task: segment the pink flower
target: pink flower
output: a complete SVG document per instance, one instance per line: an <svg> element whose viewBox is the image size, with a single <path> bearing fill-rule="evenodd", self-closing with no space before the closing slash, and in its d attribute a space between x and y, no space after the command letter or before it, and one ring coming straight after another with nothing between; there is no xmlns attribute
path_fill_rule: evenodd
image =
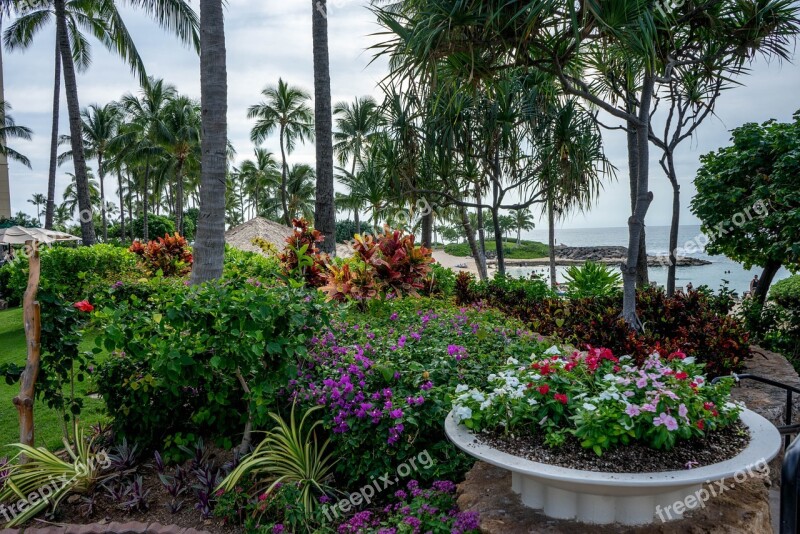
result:
<svg viewBox="0 0 800 534"><path fill-rule="evenodd" d="M633 404L629 404L626 408L625 413L631 417L633 417L637 416L641 413L640 409L637 405Z"/></svg>
<svg viewBox="0 0 800 534"><path fill-rule="evenodd" d="M675 418L662 412L659 416L654 419L653 422L654 426L664 425L668 431L673 431L678 428L678 424Z"/></svg>
<svg viewBox="0 0 800 534"><path fill-rule="evenodd" d="M648 379L646 377L642 377L638 379L637 378L636 384L637 388L643 388L647 386Z"/></svg>
<svg viewBox="0 0 800 534"><path fill-rule="evenodd" d="M680 417L686 418L688 413L688 409L683 403L679 405L679 407L678 412Z"/></svg>
<svg viewBox="0 0 800 534"><path fill-rule="evenodd" d="M641 406L641 410L644 411L655 413L656 411L656 406L650 403L648 403Z"/></svg>
<svg viewBox="0 0 800 534"><path fill-rule="evenodd" d="M82 300L84 301L77 302L73 304L73 307L82 312L91 313L94 309L94 307L86 300Z"/></svg>

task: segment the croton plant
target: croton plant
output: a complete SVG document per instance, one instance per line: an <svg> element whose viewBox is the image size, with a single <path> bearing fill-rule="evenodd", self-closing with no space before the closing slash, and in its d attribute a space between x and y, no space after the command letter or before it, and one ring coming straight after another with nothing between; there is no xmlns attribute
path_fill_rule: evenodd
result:
<svg viewBox="0 0 800 534"><path fill-rule="evenodd" d="M475 388L461 383L455 391L454 417L472 431L509 432L520 434L542 432L547 445L558 446L571 436L580 440L581 445L600 455L608 449L637 441L657 449L670 449L679 441L699 437L732 424L738 419L742 405L730 401L730 392L734 379L727 376L713 385L705 379L702 366L680 351L664 357L655 352L639 366L628 356L615 357L608 349L590 347L587 351L569 351L553 346L539 354L533 354L528 362L509 357L504 366L488 376L488 383Z"/></svg>

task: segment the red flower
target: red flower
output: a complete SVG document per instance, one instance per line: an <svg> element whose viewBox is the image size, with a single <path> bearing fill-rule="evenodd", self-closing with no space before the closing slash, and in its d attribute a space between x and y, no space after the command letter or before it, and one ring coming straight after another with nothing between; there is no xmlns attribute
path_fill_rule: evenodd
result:
<svg viewBox="0 0 800 534"><path fill-rule="evenodd" d="M82 312L90 313L94 310L94 306L90 304L87 300L82 300L84 301L77 302L73 304L73 307Z"/></svg>
<svg viewBox="0 0 800 534"><path fill-rule="evenodd" d="M713 402L704 402L704 404L703 406L705 410L709 410L713 409L715 405L714 404Z"/></svg>
<svg viewBox="0 0 800 534"><path fill-rule="evenodd" d="M704 430L704 421L702 420L698 420L696 423L697 428L701 430Z"/></svg>
<svg viewBox="0 0 800 534"><path fill-rule="evenodd" d="M679 380L684 380L688 378L688 374L687 373L683 371L680 371L675 374L675 378L676 378Z"/></svg>
<svg viewBox="0 0 800 534"><path fill-rule="evenodd" d="M550 386L546 384L541 386L538 389L539 393L543 395L547 395L550 389Z"/></svg>
<svg viewBox="0 0 800 534"><path fill-rule="evenodd" d="M563 404L567 404L568 400L567 394L557 393L554 396L555 399Z"/></svg>
<svg viewBox="0 0 800 534"><path fill-rule="evenodd" d="M668 360L672 360L677 358L682 360L686 358L686 354L683 352L679 350L678 350L668 355Z"/></svg>

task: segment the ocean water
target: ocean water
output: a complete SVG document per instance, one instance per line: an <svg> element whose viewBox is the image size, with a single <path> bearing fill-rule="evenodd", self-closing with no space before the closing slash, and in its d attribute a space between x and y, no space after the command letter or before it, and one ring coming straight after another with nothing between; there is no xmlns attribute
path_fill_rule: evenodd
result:
<svg viewBox="0 0 800 534"><path fill-rule="evenodd" d="M678 246L687 250L681 255L694 257L712 262L711 265L683 267L678 267L676 275L676 287L683 287L691 282L694 287L706 285L716 290L721 286L723 280L727 280L728 286L740 295L749 289L750 281L755 274L761 275L761 268L756 267L750 270L724 256L712 256L706 253L703 245L706 241L698 225L679 226ZM556 230L555 237L556 243L571 246L628 246L628 227L613 227L606 228L570 229ZM667 255L669 250L669 226L647 226L647 238L648 255ZM537 272L549 278L549 269L545 267L512 267L507 270L512 276L526 276L533 272ZM649 272L650 280L666 286L667 272L666 267L650 267ZM548 239L547 228L526 232L525 238L546 243ZM773 283L790 275L783 267L774 278ZM557 280L562 283L565 268L557 268Z"/></svg>

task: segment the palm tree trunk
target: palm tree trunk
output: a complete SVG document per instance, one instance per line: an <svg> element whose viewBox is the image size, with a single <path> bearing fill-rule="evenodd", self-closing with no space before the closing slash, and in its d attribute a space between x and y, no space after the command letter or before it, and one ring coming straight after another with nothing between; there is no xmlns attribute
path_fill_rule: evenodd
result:
<svg viewBox="0 0 800 534"><path fill-rule="evenodd" d="M227 74L225 36L222 0L201 0L201 93L202 123L202 162L200 196L200 212L194 252L195 261L190 282L195 285L221 277L223 269L225 238L225 199L227 172Z"/></svg>
<svg viewBox="0 0 800 534"><path fill-rule="evenodd" d="M98 151L98 173L100 185L101 212L103 229L103 241L106 242L108 241L106 205L104 187L104 182L105 174L103 156L102 151Z"/></svg>
<svg viewBox="0 0 800 534"><path fill-rule="evenodd" d="M316 155L316 177L315 228L322 233L325 239L321 244L321 249L328 254L335 255L336 247L335 239L336 229L334 195L334 182L333 161L331 88L328 41L327 0L311 0L312 13L313 63L314 71Z"/></svg>
<svg viewBox="0 0 800 534"><path fill-rule="evenodd" d="M47 229L52 229L55 207L55 194L57 163L58 142L59 124L60 104L61 70L60 41L57 28L56 46L55 49L55 62L54 85L50 154L47 197L45 227Z"/></svg>
<svg viewBox="0 0 800 534"><path fill-rule="evenodd" d="M550 283L552 289L557 289L555 250L555 218L552 195L549 191L547 200L548 220L548 233L549 255Z"/></svg>
<svg viewBox="0 0 800 534"><path fill-rule="evenodd" d="M176 189L175 208L176 228L177 232L182 236L184 235L183 220L183 214L184 208L183 204L184 190L183 178L182 171L184 163L183 159L179 159L176 171Z"/></svg>
<svg viewBox="0 0 800 534"><path fill-rule="evenodd" d="M282 161L282 170L280 192L280 198L283 211L283 216L284 224L291 226L291 220L289 216L287 201L287 180L288 166L284 144L285 131L285 127L281 125L280 134L280 145Z"/></svg>
<svg viewBox="0 0 800 534"><path fill-rule="evenodd" d="M652 73L645 73L642 86L638 120L636 127L637 172L636 183L636 200L633 214L628 220L629 232L628 257L621 267L623 275L624 288L623 293L623 309L622 316L630 327L638 331L642 327L636 312L636 287L638 276L640 246L646 215L653 198L652 192L648 192L649 184L649 149L650 111L654 87L654 79Z"/></svg>
<svg viewBox="0 0 800 534"><path fill-rule="evenodd" d="M82 127L75 69L67 31L65 0L55 0L55 7L57 30L57 35L59 40L67 99L71 141L78 199L80 212L79 216L81 227L82 240L84 245L93 245L96 239L93 220L82 133Z"/></svg>
<svg viewBox="0 0 800 534"><path fill-rule="evenodd" d="M10 193L9 170L7 156L0 152L0 218L11 217ZM5 101L4 92L3 55L2 54L2 46L0 43L0 101ZM0 33L2 33L2 22L3 10L0 8ZM5 139L0 139L3 143Z"/></svg>
<svg viewBox="0 0 800 534"><path fill-rule="evenodd" d="M149 153L146 160L142 195L143 217L143 239L145 242L149 241L149 191L150 159Z"/></svg>
<svg viewBox="0 0 800 534"><path fill-rule="evenodd" d="M117 173L118 183L118 189L120 205L120 231L121 241L124 243L126 239L125 224L125 207L123 191L123 186L122 173L118 169Z"/></svg>

